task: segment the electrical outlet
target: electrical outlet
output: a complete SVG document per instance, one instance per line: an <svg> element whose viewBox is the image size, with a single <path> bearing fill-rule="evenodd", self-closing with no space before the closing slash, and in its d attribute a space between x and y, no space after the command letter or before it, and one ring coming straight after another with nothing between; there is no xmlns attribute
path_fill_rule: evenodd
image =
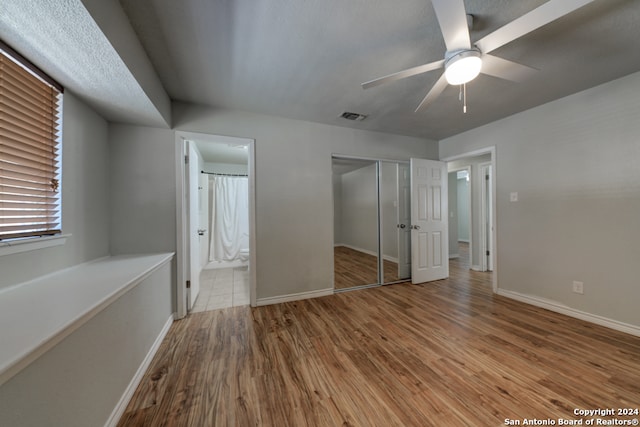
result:
<svg viewBox="0 0 640 427"><path fill-rule="evenodd" d="M573 291L574 293L583 294L584 292L584 286L583 282L577 281L573 281Z"/></svg>

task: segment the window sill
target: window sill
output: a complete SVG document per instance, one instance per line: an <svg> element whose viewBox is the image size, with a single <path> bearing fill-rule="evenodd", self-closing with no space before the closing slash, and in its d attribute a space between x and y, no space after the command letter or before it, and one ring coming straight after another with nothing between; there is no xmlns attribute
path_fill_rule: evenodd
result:
<svg viewBox="0 0 640 427"><path fill-rule="evenodd" d="M71 237L71 234L59 234L59 235L43 237L39 237L23 239L18 239L11 241L0 242L0 256L8 255L36 250L46 248L64 245L68 237Z"/></svg>

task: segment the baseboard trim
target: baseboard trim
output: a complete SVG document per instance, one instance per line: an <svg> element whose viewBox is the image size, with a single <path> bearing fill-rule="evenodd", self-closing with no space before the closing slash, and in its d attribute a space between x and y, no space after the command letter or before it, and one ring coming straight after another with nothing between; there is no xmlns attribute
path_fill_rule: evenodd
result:
<svg viewBox="0 0 640 427"><path fill-rule="evenodd" d="M483 271L480 265L472 265L471 268L471 270L481 272Z"/></svg>
<svg viewBox="0 0 640 427"><path fill-rule="evenodd" d="M167 334L174 320L174 316L172 313L169 317L137 371L105 424L105 427L116 427L125 410L144 375L151 363L163 340Z"/></svg>
<svg viewBox="0 0 640 427"><path fill-rule="evenodd" d="M450 254L449 257L449 259L455 259L460 258L460 255L458 254Z"/></svg>
<svg viewBox="0 0 640 427"><path fill-rule="evenodd" d="M377 257L377 253L376 252L346 244L340 244L338 245L334 245L334 247L338 247L339 246L344 247L360 252L376 257ZM398 264L398 258L395 258L389 255L383 255L383 259L394 263Z"/></svg>
<svg viewBox="0 0 640 427"><path fill-rule="evenodd" d="M307 299L333 295L335 289L331 288L321 290L304 292L273 297L261 298L256 301L257 306L263 306L306 299Z"/></svg>
<svg viewBox="0 0 640 427"><path fill-rule="evenodd" d="M572 308L554 301L502 289L498 289L496 293L502 296L552 311L582 320L612 329L618 331L640 337L640 327L597 315Z"/></svg>

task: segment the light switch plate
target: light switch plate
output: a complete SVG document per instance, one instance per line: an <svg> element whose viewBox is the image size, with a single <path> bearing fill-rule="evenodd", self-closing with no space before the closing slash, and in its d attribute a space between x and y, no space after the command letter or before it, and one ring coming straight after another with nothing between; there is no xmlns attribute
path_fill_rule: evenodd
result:
<svg viewBox="0 0 640 427"><path fill-rule="evenodd" d="M518 200L518 192L511 192L510 195L510 201L513 202L517 202Z"/></svg>

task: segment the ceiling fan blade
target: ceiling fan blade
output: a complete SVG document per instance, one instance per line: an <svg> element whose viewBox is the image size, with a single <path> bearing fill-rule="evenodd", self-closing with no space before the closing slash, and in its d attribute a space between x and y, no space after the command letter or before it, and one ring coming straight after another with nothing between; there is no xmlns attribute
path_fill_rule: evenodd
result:
<svg viewBox="0 0 640 427"><path fill-rule="evenodd" d="M420 111L424 110L435 101L435 100L443 91L448 85L448 83L445 77L444 72L442 75L434 85L429 92L422 101L415 111L416 113Z"/></svg>
<svg viewBox="0 0 640 427"><path fill-rule="evenodd" d="M482 55L482 66L481 73L507 80L518 82L524 81L534 75L538 70L533 68L491 55Z"/></svg>
<svg viewBox="0 0 640 427"><path fill-rule="evenodd" d="M463 0L432 0L432 4L434 8L448 52L463 49L471 49L467 17Z"/></svg>
<svg viewBox="0 0 640 427"><path fill-rule="evenodd" d="M411 68L395 73L376 79L363 83L361 85L363 89L366 89L380 85L384 83L395 81L430 71L444 67L444 60L441 60L427 64L426 64Z"/></svg>
<svg viewBox="0 0 640 427"><path fill-rule="evenodd" d="M476 45L482 53L486 54L522 36L547 24L565 15L570 13L587 4L594 0L551 0L519 18L518 18L486 36L478 41Z"/></svg>

